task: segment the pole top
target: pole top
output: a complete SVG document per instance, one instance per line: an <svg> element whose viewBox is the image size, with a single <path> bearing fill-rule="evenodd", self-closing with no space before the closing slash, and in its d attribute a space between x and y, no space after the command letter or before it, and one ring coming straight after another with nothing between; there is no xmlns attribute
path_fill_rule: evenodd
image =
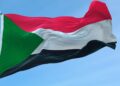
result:
<svg viewBox="0 0 120 86"><path fill-rule="evenodd" d="M0 16L2 14L1 10L0 12Z"/></svg>

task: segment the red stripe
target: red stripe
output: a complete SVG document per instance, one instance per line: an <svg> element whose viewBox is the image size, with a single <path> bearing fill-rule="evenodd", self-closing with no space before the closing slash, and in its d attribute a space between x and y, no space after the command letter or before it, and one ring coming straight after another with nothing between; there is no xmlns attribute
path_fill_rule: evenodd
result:
<svg viewBox="0 0 120 86"><path fill-rule="evenodd" d="M63 32L68 33L68 32L72 32L79 29L80 28L89 24L98 22L103 20L110 19L111 19L111 16L106 5L105 4L105 3L98 1L93 1L90 6L90 7L88 11L85 15L84 17L80 18L71 17L65 16L53 18L43 17L28 17L15 14L6 14L6 16L10 19L22 29L28 32L34 31L35 30L39 28L51 29L54 30Z"/></svg>

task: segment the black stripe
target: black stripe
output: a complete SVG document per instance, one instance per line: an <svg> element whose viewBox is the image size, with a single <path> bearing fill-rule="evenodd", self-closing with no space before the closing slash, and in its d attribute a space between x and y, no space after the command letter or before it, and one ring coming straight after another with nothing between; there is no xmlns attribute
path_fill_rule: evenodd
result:
<svg viewBox="0 0 120 86"><path fill-rule="evenodd" d="M67 50L56 50L58 51L54 50L42 50L42 52L38 54L32 55L24 62L22 64L18 65L15 67L10 69L5 72L0 76L1 78L15 73L21 71L29 69L42 64L55 63L61 62L64 61L71 59L83 57L92 53L106 46L108 46L114 49L115 49L115 44L116 44L115 42L111 43L108 43L106 44L100 41L94 40L92 41L90 41L85 47L81 49Z"/></svg>

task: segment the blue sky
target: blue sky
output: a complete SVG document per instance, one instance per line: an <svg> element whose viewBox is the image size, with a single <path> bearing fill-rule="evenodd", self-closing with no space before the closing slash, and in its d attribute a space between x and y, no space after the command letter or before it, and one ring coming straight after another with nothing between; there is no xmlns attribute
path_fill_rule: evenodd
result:
<svg viewBox="0 0 120 86"><path fill-rule="evenodd" d="M108 6L110 11L113 18L113 32L114 34L117 38L118 44L117 42L117 47L115 51L109 48L104 48L97 52L83 58L76 59L63 62L55 64L48 64L39 66L26 71L17 73L11 76L1 79L0 80L0 86L120 86L120 54L119 56L120 50L120 23L119 25L120 16L119 18L120 12L119 13L120 8L119 5L120 1L118 0L103 0ZM87 10L91 0L0 0L0 9L2 13L15 13L24 15L29 16L45 16L49 17L64 16L71 16L80 17L84 15Z"/></svg>

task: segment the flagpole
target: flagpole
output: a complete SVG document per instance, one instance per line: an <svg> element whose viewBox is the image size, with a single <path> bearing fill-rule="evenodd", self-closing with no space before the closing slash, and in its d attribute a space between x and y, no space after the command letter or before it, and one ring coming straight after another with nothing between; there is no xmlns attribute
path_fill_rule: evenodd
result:
<svg viewBox="0 0 120 86"><path fill-rule="evenodd" d="M2 15L2 12L0 10L0 15Z"/></svg>

